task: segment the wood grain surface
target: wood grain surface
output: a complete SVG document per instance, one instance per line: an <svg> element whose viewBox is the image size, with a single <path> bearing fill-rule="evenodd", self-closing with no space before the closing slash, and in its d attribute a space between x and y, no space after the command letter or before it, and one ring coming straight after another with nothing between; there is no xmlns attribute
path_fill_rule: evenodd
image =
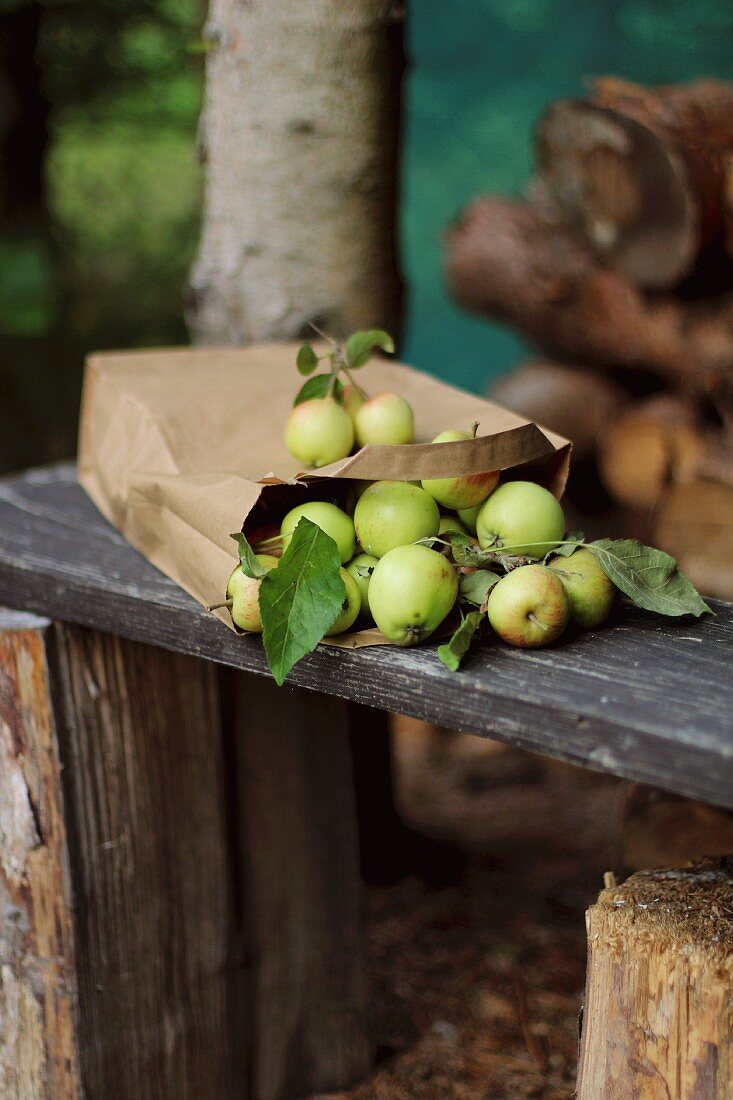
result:
<svg viewBox="0 0 733 1100"><path fill-rule="evenodd" d="M289 678L291 684L425 719L451 728L494 738L583 765L639 780L720 805L733 806L733 606L716 602L714 615L700 621L667 619L623 608L614 623L541 651L524 652L495 643L485 645L469 659L459 674L450 674L437 660L434 644L407 650L381 647L353 651L323 646L299 663ZM260 638L235 636L135 552L99 514L75 482L73 466L37 470L0 483L0 602L261 674L268 674Z"/></svg>

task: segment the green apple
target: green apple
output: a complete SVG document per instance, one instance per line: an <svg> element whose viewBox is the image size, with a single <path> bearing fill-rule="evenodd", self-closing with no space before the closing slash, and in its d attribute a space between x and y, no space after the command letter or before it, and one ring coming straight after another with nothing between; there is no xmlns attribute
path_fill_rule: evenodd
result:
<svg viewBox="0 0 733 1100"><path fill-rule="evenodd" d="M344 387L342 399L344 408L352 420L354 421L357 413L367 399L352 385L348 385Z"/></svg>
<svg viewBox="0 0 733 1100"><path fill-rule="evenodd" d="M354 443L354 427L348 412L331 397L307 400L294 407L287 420L284 433L285 444L291 455L306 466L320 468L349 455Z"/></svg>
<svg viewBox="0 0 733 1100"><path fill-rule="evenodd" d="M593 628L605 620L610 613L615 593L615 587L599 564L595 555L589 550L581 548L568 557L558 556L548 563L550 569L554 569L562 581L570 601L572 618L583 628Z"/></svg>
<svg viewBox="0 0 733 1100"><path fill-rule="evenodd" d="M358 586L361 598L361 609L363 614L370 614L369 595L369 590L372 572L379 559L364 552L358 554L345 566L346 570L354 579Z"/></svg>
<svg viewBox="0 0 733 1100"><path fill-rule="evenodd" d="M435 479L423 479L422 486L441 506L452 509L460 509L472 507L483 503L495 488L500 476L498 471ZM431 441L435 444L470 440L474 438L473 432L458 429L451 429L441 433Z"/></svg>
<svg viewBox="0 0 733 1100"><path fill-rule="evenodd" d="M524 648L535 648L550 644L558 638L567 625L571 613L570 602L562 582L557 574L545 566L532 564L514 569L500 580L490 592L488 602L488 618L493 628L502 639L512 645Z"/></svg>
<svg viewBox="0 0 733 1100"><path fill-rule="evenodd" d="M325 636L333 636L346 632L355 622L361 609L361 598L358 584L352 575L345 568L340 568L340 574L345 586L346 595L340 612L331 627L326 631Z"/></svg>
<svg viewBox="0 0 733 1100"><path fill-rule="evenodd" d="M349 514L353 515L357 503L364 492L374 481L368 480L359 480L355 479L350 482L347 494L345 506Z"/></svg>
<svg viewBox="0 0 733 1100"><path fill-rule="evenodd" d="M476 525L478 515L483 505L481 503L470 508L462 509L457 509L457 514L468 530L471 534L476 535Z"/></svg>
<svg viewBox="0 0 733 1100"><path fill-rule="evenodd" d="M241 565L237 565L230 576L228 582L226 592L227 599L232 599L231 616L233 621L240 629L251 632L261 633L263 628L259 608L259 591L261 578L256 579L248 576L242 571ZM257 560L268 572L279 565L279 559L271 555L265 554L256 554Z"/></svg>
<svg viewBox="0 0 733 1100"><path fill-rule="evenodd" d="M354 521L358 543L365 552L380 558L390 550L437 534L440 522L438 507L432 497L419 487L407 482L391 481L378 481L369 486L358 501L354 515Z"/></svg>
<svg viewBox="0 0 733 1100"><path fill-rule="evenodd" d="M442 535L448 532L455 532L469 536L469 532L462 522L457 516L441 514L438 534Z"/></svg>
<svg viewBox="0 0 733 1100"><path fill-rule="evenodd" d="M397 394L386 392L377 395L364 403L356 413L354 422L356 437L359 446L370 444L399 445L412 443L414 438L414 420L412 408L406 400Z"/></svg>
<svg viewBox="0 0 733 1100"><path fill-rule="evenodd" d="M383 556L375 567L371 579L369 593L370 608L377 626L389 641L402 646L408 646L423 640L433 633L453 607L458 593L458 582L454 569L442 554L421 545L405 545L392 549Z"/></svg>
<svg viewBox="0 0 733 1100"><path fill-rule="evenodd" d="M309 501L290 510L282 521L281 530L283 553L287 548L300 518L305 517L317 525L336 542L342 564L354 557L355 539L354 524L350 516L332 503L320 501Z"/></svg>
<svg viewBox="0 0 733 1100"><path fill-rule="evenodd" d="M561 506L549 491L536 483L527 481L514 481L501 484L482 506L477 519L477 535L482 548L506 548L513 554L540 557L553 548L562 540L565 530L565 520Z"/></svg>

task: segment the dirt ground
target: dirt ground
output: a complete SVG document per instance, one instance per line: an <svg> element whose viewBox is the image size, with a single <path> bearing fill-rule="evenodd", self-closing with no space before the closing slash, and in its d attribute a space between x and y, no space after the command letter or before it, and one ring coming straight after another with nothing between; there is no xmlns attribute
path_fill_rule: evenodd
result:
<svg viewBox="0 0 733 1100"><path fill-rule="evenodd" d="M367 929L371 1027L377 1046L377 1066L370 1079L347 1091L328 1096L332 1100L569 1100L574 1087L585 962L584 910L602 887L603 872L617 865L620 818L627 791L623 783L483 741L400 719L396 741L398 800L405 819L437 839L435 873L410 877L391 886L369 887L367 898Z"/></svg>

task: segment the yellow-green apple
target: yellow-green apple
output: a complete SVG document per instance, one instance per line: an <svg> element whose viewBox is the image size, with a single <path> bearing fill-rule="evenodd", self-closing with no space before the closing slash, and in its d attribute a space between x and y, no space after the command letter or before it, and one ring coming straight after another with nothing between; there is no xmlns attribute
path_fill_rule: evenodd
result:
<svg viewBox="0 0 733 1100"><path fill-rule="evenodd" d="M370 584L369 595L371 612L377 626L389 641L402 646L408 646L424 640L438 627L454 605L458 590L456 572L444 556L424 546L406 545L391 550L382 557L374 568Z"/></svg>
<svg viewBox="0 0 733 1100"><path fill-rule="evenodd" d="M545 553L555 548L562 539L565 529L565 521L562 509L555 497L546 489L536 483L527 481L514 481L501 484L482 506L477 519L477 535L482 548L506 549L513 554L543 557Z"/></svg>
<svg viewBox="0 0 733 1100"><path fill-rule="evenodd" d="M343 407L354 422L357 413L367 399L352 385L348 385L344 387L342 399Z"/></svg>
<svg viewBox="0 0 733 1100"><path fill-rule="evenodd" d="M242 570L239 564L230 575L226 591L227 599L232 599L231 614L232 620L242 630L261 633L263 629L259 606L259 591L261 578L250 578ZM279 565L279 559L269 554L256 554L257 561L268 572Z"/></svg>
<svg viewBox="0 0 733 1100"><path fill-rule="evenodd" d="M406 400L397 394L385 392L367 400L357 411L354 419L356 438L360 447L369 444L399 445L412 443L414 438L414 420L412 408Z"/></svg>
<svg viewBox="0 0 733 1100"><path fill-rule="evenodd" d="M502 639L510 644L523 648L537 648L551 643L557 639L566 627L571 615L570 602L562 582L556 572L544 566L533 564L517 568L502 578L491 590L488 600L488 618L493 628Z"/></svg>
<svg viewBox="0 0 733 1100"><path fill-rule="evenodd" d="M610 613L615 593L614 586L600 565L595 555L589 549L581 548L568 557L559 556L551 560L548 564L559 576L565 588L570 602L572 619L585 628L593 628L605 620Z"/></svg>
<svg viewBox="0 0 733 1100"><path fill-rule="evenodd" d="M433 498L421 488L408 482L390 481L377 481L367 488L357 503L354 515L354 521L358 543L365 552L380 558L390 550L437 534L440 522L438 507Z"/></svg>
<svg viewBox="0 0 733 1100"><path fill-rule="evenodd" d="M318 526L336 542L342 565L354 556L355 544L354 524L350 516L332 503L320 501L309 501L290 510L282 521L281 530L283 553L287 548L300 518L305 517Z"/></svg>
<svg viewBox="0 0 733 1100"><path fill-rule="evenodd" d="M361 597L361 610L363 614L370 614L369 595L369 590L372 572L378 560L375 556L363 552L358 554L345 566L346 570L356 581Z"/></svg>
<svg viewBox="0 0 733 1100"><path fill-rule="evenodd" d="M462 522L457 516L441 514L438 534L443 535L449 532L453 532L463 534L469 537L469 532Z"/></svg>
<svg viewBox="0 0 733 1100"><path fill-rule="evenodd" d="M359 614L361 607L361 599L358 584L352 575L346 569L340 568L340 574L345 586L345 598L340 612L332 625L326 632L325 636L334 636L345 632L353 625Z"/></svg>
<svg viewBox="0 0 733 1100"><path fill-rule="evenodd" d="M422 486L443 507L453 509L462 509L472 507L483 503L495 488L500 476L498 470L484 473L433 479L423 479ZM431 441L435 444L470 440L474 438L473 432L458 429L451 429L441 433Z"/></svg>
<svg viewBox="0 0 733 1100"><path fill-rule="evenodd" d="M456 510L459 518L471 534L476 535L476 525L478 515L482 507L482 503L469 508Z"/></svg>
<svg viewBox="0 0 733 1100"><path fill-rule="evenodd" d="M369 480L359 480L355 479L350 482L346 500L346 509L352 516L357 503L363 493L374 482Z"/></svg>
<svg viewBox="0 0 733 1100"><path fill-rule="evenodd" d="M354 443L354 427L348 412L331 397L306 400L293 408L286 423L284 434L285 443L291 455L306 466L320 468L349 455Z"/></svg>

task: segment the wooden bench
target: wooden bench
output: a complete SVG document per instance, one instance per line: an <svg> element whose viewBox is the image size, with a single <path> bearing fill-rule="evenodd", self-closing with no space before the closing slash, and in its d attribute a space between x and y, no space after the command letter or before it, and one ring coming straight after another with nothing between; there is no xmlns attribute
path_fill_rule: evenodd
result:
<svg viewBox="0 0 733 1100"><path fill-rule="evenodd" d="M647 783L723 807L733 807L733 606L716 603L716 615L682 623L625 610L615 626L534 654L487 644L454 676L439 663L431 645L401 652L387 646L355 651L323 646L298 664L283 689L273 687L258 638L238 638L135 552L100 516L65 465L0 481L0 603L7 608L0 620L0 1001L5 1000L6 1035L0 1037L0 1084L15 1071L22 1097L100 1097L282 1100L342 1085L366 1072L371 1055L364 1017L364 972L360 945L359 816L362 821L362 858L370 842L390 857L395 819L390 799L385 711L399 712Z"/></svg>

